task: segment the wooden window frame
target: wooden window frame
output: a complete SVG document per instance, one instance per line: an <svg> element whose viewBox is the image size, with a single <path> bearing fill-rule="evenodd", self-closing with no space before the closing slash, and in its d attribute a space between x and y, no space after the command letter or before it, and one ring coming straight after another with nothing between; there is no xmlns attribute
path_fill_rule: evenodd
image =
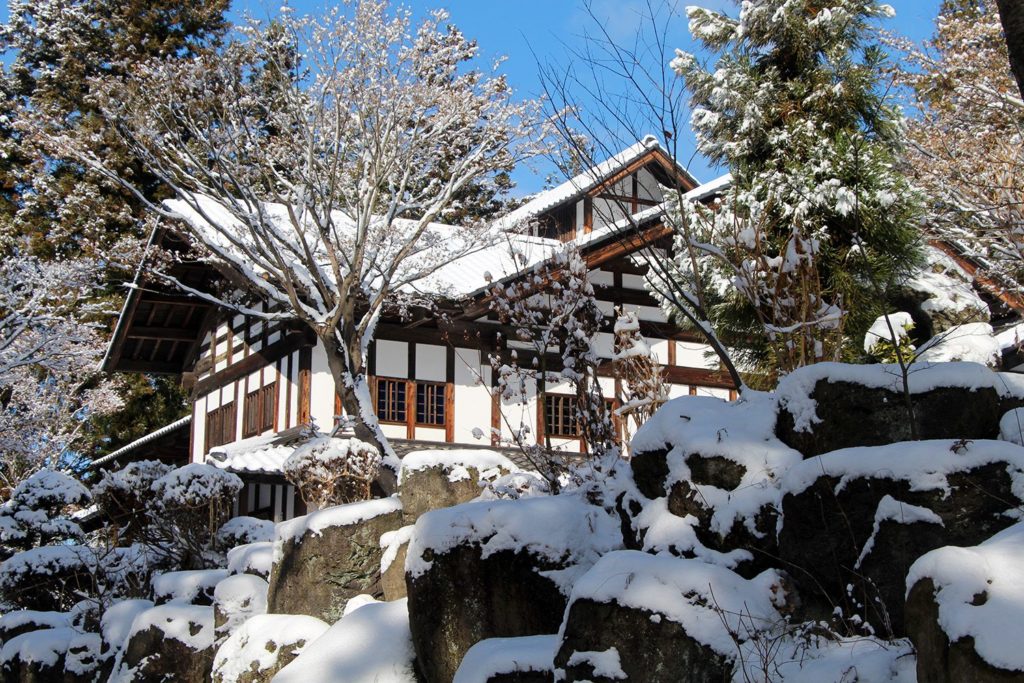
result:
<svg viewBox="0 0 1024 683"><path fill-rule="evenodd" d="M248 438L253 437L276 428L277 401L276 382L275 381L247 393L244 400L242 438Z"/></svg>
<svg viewBox="0 0 1024 683"><path fill-rule="evenodd" d="M448 404L449 402L448 397L451 385L445 382L425 381L413 381L415 399L413 415L414 425L418 427L437 428L443 428L447 425L449 416ZM440 400L441 422L420 421L420 412L419 393L421 388L435 390L440 389ZM435 395L434 400L436 401L438 397Z"/></svg>
<svg viewBox="0 0 1024 683"><path fill-rule="evenodd" d="M576 409L575 403L576 399L575 395L550 392L545 392L542 396L542 400L538 401L538 438L543 439L548 437L557 439L576 440L581 440L583 436L581 425L575 415ZM548 403L549 399L569 402L575 423L575 433L570 434L558 432L551 430L551 424L548 418Z"/></svg>
<svg viewBox="0 0 1024 683"><path fill-rule="evenodd" d="M454 383L411 379L386 376L372 376L371 381L371 389L374 402L374 409L377 414L379 423L383 425L406 426L406 439L416 439L416 428L439 429L445 430L445 442L454 442ZM381 381L405 383L405 419L400 421L383 419L379 412L379 389ZM418 422L419 413L417 401L418 397L417 391L420 385L443 387L443 402L444 421L439 423Z"/></svg>
<svg viewBox="0 0 1024 683"><path fill-rule="evenodd" d="M373 390L374 410L378 420L381 424L398 425L408 425L410 413L409 406L410 403L409 398L411 380L400 378L383 376L373 378ZM405 385L394 393L395 401L399 395L404 395L404 401L402 409L403 417L401 420L387 419L381 415L380 406L380 398L379 393L382 382Z"/></svg>
<svg viewBox="0 0 1024 683"><path fill-rule="evenodd" d="M207 453L213 448L231 443L235 441L237 413L235 401L233 400L206 413L205 431L204 438L205 452Z"/></svg>

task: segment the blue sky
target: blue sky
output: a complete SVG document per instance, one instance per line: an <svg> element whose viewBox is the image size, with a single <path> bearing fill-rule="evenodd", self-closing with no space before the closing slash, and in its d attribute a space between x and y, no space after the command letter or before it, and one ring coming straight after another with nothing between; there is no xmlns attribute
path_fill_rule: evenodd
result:
<svg viewBox="0 0 1024 683"><path fill-rule="evenodd" d="M483 54L488 57L506 56L504 69L514 87L526 97L540 94L537 60L564 63L568 48L582 44L581 34L591 25L580 0L407 0L404 4L419 12L441 7L449 11L453 23L469 36L478 40ZM941 0L888 0L896 11L896 17L882 24L886 29L918 41L931 37ZM612 33L626 41L636 35L638 11L646 5L646 0L592 0L596 16L606 19ZM534 192L541 189L545 167L523 170L514 175L517 186L516 194ZM262 0L235 0L232 11L239 14L247 11L262 19L273 14L280 5ZM692 158L690 169L700 180L708 180L720 174L700 158ZM736 5L728 0L683 0L679 6L696 4L735 13ZM316 13L326 6L325 0L288 0L298 13ZM684 20L673 33L678 47L693 51L695 47L686 30ZM692 141L685 141L682 148L692 150Z"/></svg>

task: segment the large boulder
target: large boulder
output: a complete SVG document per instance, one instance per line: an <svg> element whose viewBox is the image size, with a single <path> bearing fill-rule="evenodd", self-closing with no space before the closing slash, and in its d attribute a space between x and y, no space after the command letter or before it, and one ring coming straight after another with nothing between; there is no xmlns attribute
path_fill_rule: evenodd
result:
<svg viewBox="0 0 1024 683"><path fill-rule="evenodd" d="M899 636L905 633L903 608L904 578L909 567L924 553L945 545L974 545L1011 524L1024 486L1024 448L1004 442L939 440L902 443L870 448L851 448L809 459L790 469L782 478L782 518L778 539L779 557L791 571L810 618L825 619L840 615L849 624L870 623L875 633Z"/></svg>
<svg viewBox="0 0 1024 683"><path fill-rule="evenodd" d="M71 612L61 612L26 610L15 610L0 616L0 645L24 633L46 629L57 629L71 626L75 615Z"/></svg>
<svg viewBox="0 0 1024 683"><path fill-rule="evenodd" d="M574 586L555 658L556 678L569 682L611 683L622 680L656 683L732 682L739 648L756 635L755 630L782 621L777 606L784 604L783 577L771 569L749 581L727 569L698 561L626 550L604 555Z"/></svg>
<svg viewBox="0 0 1024 683"><path fill-rule="evenodd" d="M268 579L272 569L274 548L273 541L263 541L236 546L227 552L228 571L231 575L246 573Z"/></svg>
<svg viewBox="0 0 1024 683"><path fill-rule="evenodd" d="M768 394L758 394L731 403L711 397L686 397L670 401L642 426L632 443L631 469L636 492L626 491L617 502L629 547L655 552L667 551L682 557L710 557L751 577L764 569L776 554L775 533L778 491L774 484L779 474L802 460L802 455L775 438L776 402Z"/></svg>
<svg viewBox="0 0 1024 683"><path fill-rule="evenodd" d="M921 363L909 367L906 387L913 409L913 421L908 410L901 371L898 366L881 364L862 366L833 363L821 363L794 371L780 382L776 393L780 407L776 432L779 439L809 457L849 447L882 445L914 439L911 424L916 425L916 439L992 439L998 437L1002 389L998 375L982 365L971 363Z"/></svg>
<svg viewBox="0 0 1024 683"><path fill-rule="evenodd" d="M265 614L267 606L268 582L261 577L250 574L238 574L229 577L218 583L214 591L214 603L215 625L218 641L220 642L253 616Z"/></svg>
<svg viewBox="0 0 1024 683"><path fill-rule="evenodd" d="M452 506L472 500L481 494L481 484L495 479L518 469L512 461L495 451L476 449L455 449L451 450L428 450L412 452L403 458L399 478L399 494L406 517L411 523L427 511Z"/></svg>
<svg viewBox="0 0 1024 683"><path fill-rule="evenodd" d="M0 652L0 676L5 683L47 683L64 680L66 654L72 641L78 634L73 628L64 627L27 632L17 636L6 642ZM76 677L74 680L85 681L89 679Z"/></svg>
<svg viewBox="0 0 1024 683"><path fill-rule="evenodd" d="M921 683L956 683L963 681L982 683L1024 682L1024 652L1020 645L1024 638L1024 623L1021 619L1021 587L1024 583L1024 523L1018 523L977 546L969 548L947 547L932 551L915 562L906 579L908 591L905 611L908 632L917 652L917 680Z"/></svg>
<svg viewBox="0 0 1024 683"><path fill-rule="evenodd" d="M407 601L379 602L371 600L349 611L318 638L308 645L296 659L282 669L273 679L274 683L307 683L323 681L336 681L348 683L417 683L415 656L410 636Z"/></svg>
<svg viewBox="0 0 1024 683"><path fill-rule="evenodd" d="M136 617L154 606L151 601L140 599L129 599L117 602L107 608L102 615L100 622L100 633L101 639L97 680L104 681L110 679L116 660L128 641L132 625Z"/></svg>
<svg viewBox="0 0 1024 683"><path fill-rule="evenodd" d="M387 533L381 536L380 543L383 553L381 561L381 582L384 599L389 602L407 597L405 574L405 563L409 544L414 529L414 525L407 525L395 531Z"/></svg>
<svg viewBox="0 0 1024 683"><path fill-rule="evenodd" d="M212 674L212 683L270 683L276 674L304 651L306 647L328 630L329 625L318 619L303 615L256 615L244 622L218 649L214 659Z"/></svg>
<svg viewBox="0 0 1024 683"><path fill-rule="evenodd" d="M205 683L210 679L215 641L213 607L171 603L151 608L140 613L134 618L125 644L115 661L112 679L121 683L164 683L169 680L178 683Z"/></svg>
<svg viewBox="0 0 1024 683"><path fill-rule="evenodd" d="M269 581L268 612L276 614L305 614L333 624L341 616L346 602L355 595L366 594L382 597L380 568L382 553L379 540L381 536L402 526L402 505L397 497L389 497L328 508L278 524L276 532L273 567Z"/></svg>
<svg viewBox="0 0 1024 683"><path fill-rule="evenodd" d="M449 683L470 646L487 638L550 634L558 630L572 583L604 553L622 546L618 525L608 513L575 495L480 501L425 513L416 523L406 562L410 626L421 671L429 683Z"/></svg>
<svg viewBox="0 0 1024 683"><path fill-rule="evenodd" d="M559 641L558 635L540 635L515 638L493 638L478 642L467 652L455 675L453 683L554 683L554 657Z"/></svg>
<svg viewBox="0 0 1024 683"><path fill-rule="evenodd" d="M227 569L210 569L208 570L191 570L167 572L154 577L152 581L154 603L159 604L174 602L188 604L208 606L213 604L213 596L215 587L224 579L228 577L229 573Z"/></svg>
<svg viewBox="0 0 1024 683"><path fill-rule="evenodd" d="M928 338L942 333L955 326L967 323L988 323L991 317L989 308L974 289L972 276L963 269L949 256L934 246L924 248L925 266L915 272L901 286L903 298L909 303L915 324L923 329L923 337Z"/></svg>

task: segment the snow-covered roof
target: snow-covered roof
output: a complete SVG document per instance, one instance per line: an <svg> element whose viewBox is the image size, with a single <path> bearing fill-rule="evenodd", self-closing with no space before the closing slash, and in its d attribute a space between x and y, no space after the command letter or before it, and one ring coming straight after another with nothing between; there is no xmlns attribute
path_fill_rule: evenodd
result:
<svg viewBox="0 0 1024 683"><path fill-rule="evenodd" d="M648 135L642 140L556 187L541 193L522 206L496 221L495 226L502 230L512 229L529 220L557 206L582 196L599 185L616 172L650 152L663 149L654 136ZM684 168L677 165L677 171L695 183L699 184L695 177Z"/></svg>
<svg viewBox="0 0 1024 683"><path fill-rule="evenodd" d="M192 415L188 415L180 419L156 430L138 439L107 455L92 461L89 465L90 470L111 462L124 455L177 430L182 429L189 425L192 419Z"/></svg>
<svg viewBox="0 0 1024 683"><path fill-rule="evenodd" d="M221 469L237 473L264 474L282 474L284 461L295 451L298 446L312 438L312 433L303 427L299 430L292 430L266 435L256 436L213 448L207 455L207 463Z"/></svg>

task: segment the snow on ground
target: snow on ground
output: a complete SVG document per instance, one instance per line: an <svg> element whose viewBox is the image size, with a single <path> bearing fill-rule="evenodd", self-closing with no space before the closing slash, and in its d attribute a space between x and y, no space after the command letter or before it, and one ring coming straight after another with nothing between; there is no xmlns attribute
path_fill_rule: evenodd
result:
<svg viewBox="0 0 1024 683"><path fill-rule="evenodd" d="M455 675L453 683L484 683L497 675L536 672L547 672L552 670L554 657L559 647L559 639L557 635L539 635L515 638L496 638L486 639L475 644L466 653Z"/></svg>
<svg viewBox="0 0 1024 683"><path fill-rule="evenodd" d="M327 631L330 625L313 617L302 615L265 614L254 616L246 621L218 649L213 662L213 674L223 683L238 683L246 673L265 671L276 664L281 654L298 654Z"/></svg>
<svg viewBox="0 0 1024 683"><path fill-rule="evenodd" d="M35 664L51 667L57 665L60 659L66 652L71 641L78 635L78 631L69 627L45 629L22 634L6 642L0 650L0 665L6 665L17 659L23 664Z"/></svg>
<svg viewBox="0 0 1024 683"><path fill-rule="evenodd" d="M911 567L907 577L907 592L920 580L931 579L936 589L935 600L939 608L939 624L952 643L968 636L974 640L974 649L981 658L994 666L1005 670L1024 671L1024 621L1021 617L1024 612L1024 523L1018 523L1004 530L976 547L946 547L935 550L919 558Z"/></svg>
<svg viewBox="0 0 1024 683"><path fill-rule="evenodd" d="M217 584L214 593L214 602L219 612L226 617L226 622L218 631L218 635L232 632L252 616L266 613L267 607L268 584L266 580L251 574L237 574L224 579Z"/></svg>
<svg viewBox="0 0 1024 683"><path fill-rule="evenodd" d="M992 327L987 323L971 323L955 326L937 335L921 346L916 357L919 362L929 362L933 363L959 361L978 363L990 367L996 367L1000 363L1002 352L999 342L994 335Z"/></svg>
<svg viewBox="0 0 1024 683"><path fill-rule="evenodd" d="M480 498L485 500L502 499L508 499L512 500L521 498L550 495L551 491L549 483L538 475L527 472L518 472L504 475L486 483L482 490Z"/></svg>
<svg viewBox="0 0 1024 683"><path fill-rule="evenodd" d="M387 497L325 508L312 513L279 523L276 528L275 544L287 542L299 538L308 533L319 536L324 529L353 524L403 509L401 503L397 496Z"/></svg>
<svg viewBox="0 0 1024 683"><path fill-rule="evenodd" d="M621 534L617 523L603 509L588 504L580 496L564 494L559 496L525 498L520 500L476 501L426 513L417 520L406 560L407 576L417 577L427 571L433 563L425 557L429 551L435 555L444 554L456 546L471 543L479 543L484 558L505 550L529 552L551 562L569 564L569 571L542 573L557 583L566 595L575 575L595 562L600 555L621 546Z"/></svg>
<svg viewBox="0 0 1024 683"><path fill-rule="evenodd" d="M899 366L894 364L854 365L841 363L826 362L800 368L780 380L775 395L780 406L793 414L796 431L810 431L820 420L816 413L817 404L811 395L818 381L855 383L870 388L884 389L894 392L903 392L903 381ZM908 387L911 394L922 393L945 387L963 388L974 391L989 388L1003 392L998 376L984 365L968 362L956 362L935 364L923 362L909 366Z"/></svg>
<svg viewBox="0 0 1024 683"><path fill-rule="evenodd" d="M227 552L228 573L233 574L251 573L269 577L272 568L274 544L271 540L237 546Z"/></svg>
<svg viewBox="0 0 1024 683"><path fill-rule="evenodd" d="M470 478L468 468L475 468L479 473L480 479L493 479L505 473L518 471L520 469L516 464L500 453L484 449L454 449L450 450L425 450L412 452L403 458L399 476L400 485L410 473L431 468L439 468L450 471L449 480L453 482Z"/></svg>
<svg viewBox="0 0 1024 683"><path fill-rule="evenodd" d="M787 640L771 665L783 682L791 683L917 683L916 660L912 644L906 639L887 641L870 637L831 640L816 638L809 642L801 640ZM743 681L738 675L734 680Z"/></svg>
<svg viewBox="0 0 1024 683"><path fill-rule="evenodd" d="M228 569L212 569L210 570L187 570L164 573L153 578L152 585L154 598L158 603L165 602L172 602L188 604L194 603L200 596L204 596L208 599L213 596L214 587L228 576Z"/></svg>
<svg viewBox="0 0 1024 683"><path fill-rule="evenodd" d="M344 681L348 683L415 683L416 679L413 670L414 654L408 620L407 599L390 602L375 602L364 605L346 615L307 647L299 657L283 669L272 679L272 683L309 683L313 681Z"/></svg>

